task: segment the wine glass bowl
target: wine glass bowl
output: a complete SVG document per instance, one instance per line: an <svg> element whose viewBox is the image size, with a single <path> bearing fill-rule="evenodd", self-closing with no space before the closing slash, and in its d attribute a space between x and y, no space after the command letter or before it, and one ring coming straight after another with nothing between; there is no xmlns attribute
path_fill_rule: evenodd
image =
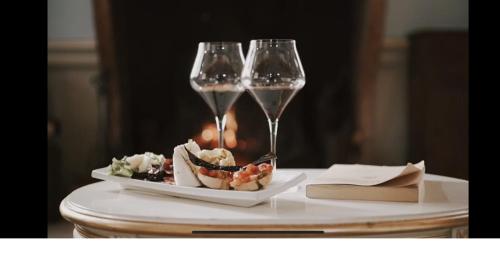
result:
<svg viewBox="0 0 500 255"><path fill-rule="evenodd" d="M305 84L305 76L300 59L297 52L295 41L290 39L268 39L266 40L251 40L250 46L242 76L243 85L248 88L255 86L272 86L278 83L287 84L300 87Z"/></svg>
<svg viewBox="0 0 500 255"><path fill-rule="evenodd" d="M262 39L251 41L244 67L241 76L243 86L248 90L250 94L258 103L266 115L268 121L270 132L270 140L271 152L276 154L276 142L278 125L278 121L285 108L298 91L305 85L305 75L296 47L295 40L287 39ZM277 163L274 159L272 163L275 168Z"/></svg>
<svg viewBox="0 0 500 255"><path fill-rule="evenodd" d="M244 62L243 51L242 53L241 43L237 42L200 42L198 46L198 50L194 65L193 65L190 76L191 85L195 90L201 87L212 86L219 84L231 84L236 86L240 86L240 77Z"/></svg>
<svg viewBox="0 0 500 255"><path fill-rule="evenodd" d="M217 127L219 134L219 147L223 149L223 135L227 112L238 98L244 92L244 88L241 84L241 74L244 64L244 60L241 43L237 42L199 42L196 58L191 71L190 78L191 87L200 95L209 106L215 116Z"/></svg>

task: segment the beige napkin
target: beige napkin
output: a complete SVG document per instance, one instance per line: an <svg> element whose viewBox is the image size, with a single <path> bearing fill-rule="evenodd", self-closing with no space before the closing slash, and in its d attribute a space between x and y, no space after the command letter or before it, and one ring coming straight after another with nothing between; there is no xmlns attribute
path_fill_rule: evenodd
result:
<svg viewBox="0 0 500 255"><path fill-rule="evenodd" d="M424 160L416 164L409 163L405 166L381 166L354 164L335 164L310 182L311 185L320 184L356 185L360 186L393 187L418 187L418 192L419 202L424 196L424 187L423 183L425 172L425 165Z"/></svg>

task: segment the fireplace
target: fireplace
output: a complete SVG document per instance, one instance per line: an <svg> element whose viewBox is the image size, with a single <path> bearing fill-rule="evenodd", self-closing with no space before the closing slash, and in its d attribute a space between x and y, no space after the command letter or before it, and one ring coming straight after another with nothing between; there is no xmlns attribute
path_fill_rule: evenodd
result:
<svg viewBox="0 0 500 255"><path fill-rule="evenodd" d="M226 114L226 126L224 134L224 142L225 148L231 151L239 164L246 164L251 162L259 156L262 152L262 147L257 138L249 133L244 127L243 130L247 132L242 132L238 123L236 116L236 107L234 107ZM200 146L202 148L210 149L218 146L218 133L216 125L214 121L209 121L201 125L201 131L197 134L191 136L193 140L197 142ZM246 117L243 114L242 117Z"/></svg>
<svg viewBox="0 0 500 255"><path fill-rule="evenodd" d="M148 151L170 155L174 146L185 142L190 138L194 139L204 148L214 148L216 136L214 118L209 108L189 85L189 74L195 57L198 41L240 41L246 54L250 39L267 38L294 38L307 76L306 85L290 103L279 121L277 147L279 167L326 167L335 162L347 163L356 161L360 157L359 145L354 138L359 128L359 80L363 73L358 62L363 56L358 55L362 44L363 22L372 5L372 1L336 1L329 4L309 1L257 2L243 6L202 1L197 3L186 1L156 1L152 2L107 0L94 2L97 35L101 66L107 109L107 128L104 130L110 158ZM238 163L248 163L269 151L269 131L265 115L248 93L244 93L230 111L226 134L226 146L234 153ZM372 53L366 55L376 59Z"/></svg>

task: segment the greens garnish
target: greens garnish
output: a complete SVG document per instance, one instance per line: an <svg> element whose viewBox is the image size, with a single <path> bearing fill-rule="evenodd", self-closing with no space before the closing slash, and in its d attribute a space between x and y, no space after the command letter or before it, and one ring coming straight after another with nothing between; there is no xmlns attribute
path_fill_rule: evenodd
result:
<svg viewBox="0 0 500 255"><path fill-rule="evenodd" d="M126 157L124 157L120 160L118 160L115 158L112 159L111 169L111 173L112 175L116 175L128 177L131 177L133 173L133 171L130 167L130 163L126 161Z"/></svg>

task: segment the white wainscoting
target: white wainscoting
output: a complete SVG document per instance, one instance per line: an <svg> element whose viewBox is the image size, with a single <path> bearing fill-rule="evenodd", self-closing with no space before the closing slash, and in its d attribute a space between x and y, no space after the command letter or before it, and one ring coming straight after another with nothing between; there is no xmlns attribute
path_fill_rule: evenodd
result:
<svg viewBox="0 0 500 255"><path fill-rule="evenodd" d="M47 89L48 97L48 115L60 120L62 133L59 138L59 142L61 150L61 166L62 176L61 184L66 192L73 190L77 185L91 181L90 172L94 166L99 149L97 145L98 124L97 119L97 95L91 81L98 71L98 60L94 41L59 41L57 42L48 42L48 85Z"/></svg>

